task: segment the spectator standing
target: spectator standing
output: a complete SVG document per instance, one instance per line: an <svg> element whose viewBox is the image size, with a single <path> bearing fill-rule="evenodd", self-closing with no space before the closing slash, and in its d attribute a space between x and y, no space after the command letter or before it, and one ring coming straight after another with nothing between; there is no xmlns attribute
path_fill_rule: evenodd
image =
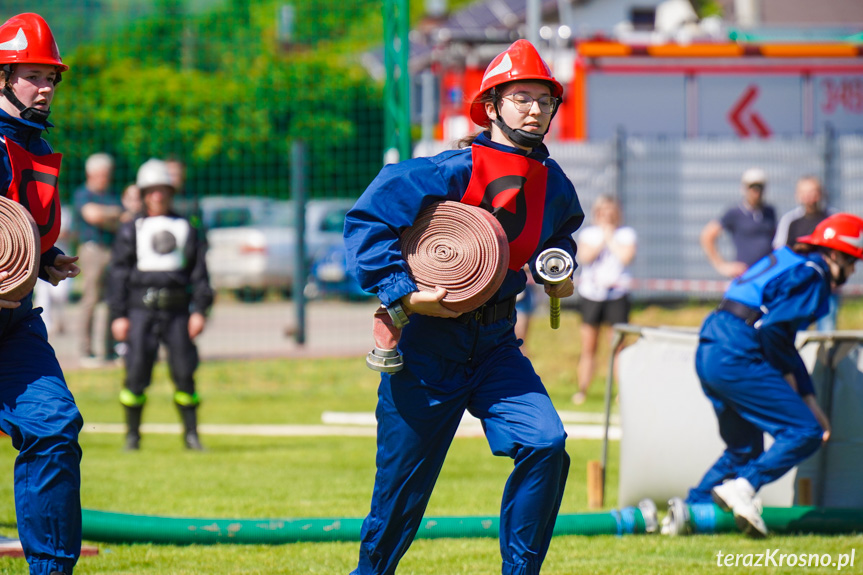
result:
<svg viewBox="0 0 863 575"><path fill-rule="evenodd" d="M807 175L800 178L797 182L795 190L795 198L798 205L783 215L779 220L773 242L773 248L778 249L785 246L793 247L798 237L810 235L821 221L836 211L826 206L823 190L820 181L815 176Z"/></svg>
<svg viewBox="0 0 863 575"><path fill-rule="evenodd" d="M74 203L77 219L76 229L79 243L79 255L83 281L81 302L80 345L82 365L94 366L99 364L93 343L97 304L104 300L107 269L110 259L111 249L123 210L120 199L112 193L111 184L115 162L109 154L97 153L88 157L85 164L86 180L74 193ZM104 360L109 361L117 359L107 317L104 332Z"/></svg>
<svg viewBox="0 0 863 575"><path fill-rule="evenodd" d="M174 183L177 195L183 194L185 190L186 172L185 164L177 156L171 155L164 160L171 178Z"/></svg>
<svg viewBox="0 0 863 575"><path fill-rule="evenodd" d="M353 575L391 575L414 539L451 442L466 410L481 420L492 453L512 458L514 467L503 493L499 531L503 575L538 573L549 547L569 468L563 425L538 375L521 351L515 335L513 311L517 294L526 287L525 262L535 271L535 259L543 249L555 247L575 256L572 236L584 218L574 187L542 143L564 91L531 43L519 39L491 62L470 108L473 121L487 130L476 136L470 147L444 152L432 158L417 158L385 166L347 215L345 226L348 266L364 290L376 294L402 329L398 347L405 361L402 371L381 374L377 410L378 429L377 468L370 512L363 523L358 566ZM460 201L496 213L510 241L510 259L502 286L481 308L462 315L441 303L447 290L418 291L399 248L399 232L412 225L423 208L443 200ZM567 297L574 292L570 278L556 285L545 284L545 292L554 297ZM519 186L495 186L502 181L519 181Z"/></svg>
<svg viewBox="0 0 863 575"><path fill-rule="evenodd" d="M124 211L121 217L121 222L129 221L131 220L142 211L143 207L140 190L135 183L129 184L125 187L121 196L121 201Z"/></svg>
<svg viewBox="0 0 863 575"><path fill-rule="evenodd" d="M812 234L818 224L836 211L827 207L820 181L814 176L808 175L800 178L796 184L795 195L798 206L783 215L778 222L777 230L773 243L774 250L786 246L792 247L798 237ZM828 314L817 320L816 326L819 331L832 331L836 329L836 322L838 313L839 295L838 290L830 294Z"/></svg>
<svg viewBox="0 0 863 575"><path fill-rule="evenodd" d="M83 421L47 336L46 326L33 306L32 291L17 302L0 298L0 429L10 437L12 446L19 452L14 467L14 494L18 536L32 575L71 575L80 555L82 535L80 489L80 464L82 453L78 438ZM55 284L78 275L77 258L63 254L54 244L60 229L60 203L57 187L61 158L42 137L42 132L54 126L48 120L57 85L69 67L63 64L51 30L41 15L25 13L14 16L0 26L0 137L0 194L27 207L40 229L42 250L38 277ZM21 181L40 182L22 190Z"/></svg>
<svg viewBox="0 0 863 575"><path fill-rule="evenodd" d="M751 265L772 251L772 244L777 226L777 216L774 208L763 201L767 182L766 172L759 168L750 168L743 173L741 180L743 198L738 205L727 210L719 220L711 220L701 231L700 243L710 262L717 272L728 278L738 277ZM728 261L723 258L718 249L717 242L724 229L729 234L736 250L736 260Z"/></svg>
<svg viewBox="0 0 863 575"><path fill-rule="evenodd" d="M175 200L174 205L178 212L188 218L194 228L199 229L204 229L203 219L197 192L194 190L187 190L185 185L187 180L187 169L185 164L178 155L171 154L166 157L165 161L176 191L174 196Z"/></svg>
<svg viewBox="0 0 863 575"><path fill-rule="evenodd" d="M537 303L536 298L535 289L537 285L530 274L530 269L528 265L524 267L527 277L527 283L524 290L517 296L515 305L516 315L515 335L517 339L522 340L521 348L524 355L527 356L526 345L528 335L533 316L535 312Z"/></svg>
<svg viewBox="0 0 863 575"><path fill-rule="evenodd" d="M611 196L601 195L595 202L592 209L592 225L585 228L578 233L578 260L581 267L581 273L578 285L579 309L582 319L580 330L581 350L578 367L578 391L571 399L577 405L584 403L596 369L596 356L601 326L628 322L631 304L629 298L632 278L628 267L635 258L637 247L637 236L634 228L621 225L621 210L619 202ZM618 350L609 350L614 354Z"/></svg>
<svg viewBox="0 0 863 575"><path fill-rule="evenodd" d="M143 212L120 227L112 253L108 295L114 337L128 347L124 356L126 371L124 387L119 396L127 421L126 450L137 450L140 446L140 425L146 398L145 391L150 384L160 344L165 344L172 379L176 388L174 399L184 427L184 442L187 449L203 450L197 431L197 410L200 402L193 377L200 361L194 339L203 331L213 298L205 260L205 244L188 220L173 211L172 204L175 184L164 161L151 158L139 167L136 183L140 190L144 207Z"/></svg>

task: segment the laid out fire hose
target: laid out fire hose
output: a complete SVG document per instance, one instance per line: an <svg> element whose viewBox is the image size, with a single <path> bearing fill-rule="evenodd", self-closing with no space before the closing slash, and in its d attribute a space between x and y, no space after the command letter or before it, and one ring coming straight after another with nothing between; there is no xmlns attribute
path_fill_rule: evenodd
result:
<svg viewBox="0 0 863 575"><path fill-rule="evenodd" d="M0 282L0 298L17 302L31 292L38 278L38 266L41 253L40 246L40 235L36 224L32 216L21 204L0 196L0 272L8 272L8 276Z"/></svg>
<svg viewBox="0 0 863 575"><path fill-rule="evenodd" d="M287 519L276 518L246 519L174 517L129 514L83 509L82 514L82 539L95 542L136 544L143 543L174 545L246 544L271 545L303 542L337 542L360 541L363 518L309 518ZM796 506L787 508L765 508L762 515L769 530L777 534L849 534L863 532L863 510ZM647 501L638 506L597 513L559 514L553 532L555 536L570 535L630 535L655 533L658 529L656 508ZM494 516L424 517L417 535L420 539L499 537L499 517ZM729 533L738 531L732 514L712 504L689 505L691 532L697 534Z"/></svg>
<svg viewBox="0 0 863 575"><path fill-rule="evenodd" d="M791 507L764 507L762 517L769 531L778 534L809 533L814 534L847 534L863 532L863 509L821 508L810 506L795 506ZM738 532L732 512L724 511L713 503L689 505L689 523L693 533L704 534Z"/></svg>
<svg viewBox="0 0 863 575"><path fill-rule="evenodd" d="M509 246L505 232L496 218L489 212L479 207L453 201L443 201L431 205L420 212L414 224L403 232L400 239L402 254L408 266L409 272L420 291L434 291L439 285L448 291L441 303L450 309L463 313L479 308L495 294L504 281L509 260ZM403 365L396 348L403 324L397 318L394 322L389 309L382 307L375 312L373 332L375 339L375 349L367 355L367 365L376 371L391 372L398 371Z"/></svg>
<svg viewBox="0 0 863 575"><path fill-rule="evenodd" d="M166 517L107 512L84 509L82 513L82 531L84 540L111 543L147 543L176 545L199 544L281 544L303 542L359 541L363 518L255 519L217 519ZM653 512L632 507L605 513L569 514L558 515L553 535L619 535L644 533L656 529L655 507ZM416 538L448 538L499 537L499 517L467 516L463 517L424 517Z"/></svg>

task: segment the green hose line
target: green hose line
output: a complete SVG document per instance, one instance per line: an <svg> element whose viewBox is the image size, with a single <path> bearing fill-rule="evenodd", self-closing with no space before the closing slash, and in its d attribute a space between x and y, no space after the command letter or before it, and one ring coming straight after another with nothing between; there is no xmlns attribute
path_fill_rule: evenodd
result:
<svg viewBox="0 0 863 575"><path fill-rule="evenodd" d="M82 514L82 535L85 540L113 543L146 543L179 545L194 544L206 545L223 543L232 544L278 544L305 541L358 541L362 519L261 519L257 520L181 518L124 514L83 509Z"/></svg>
<svg viewBox="0 0 863 575"><path fill-rule="evenodd" d="M359 541L363 519L351 518L263 519L216 519L167 517L125 514L84 509L82 515L83 539L90 541L113 543L147 543L176 545L197 544L280 544L303 542ZM606 513L559 515L554 530L554 535L618 535L645 532L645 523L641 511L633 507ZM424 517L416 538L447 538L498 537L499 517Z"/></svg>
<svg viewBox="0 0 863 575"><path fill-rule="evenodd" d="M762 514L769 529L778 533L807 533L830 534L843 534L855 532L863 532L863 510L856 509L823 508L798 506L789 508L766 508Z"/></svg>
<svg viewBox="0 0 863 575"><path fill-rule="evenodd" d="M762 517L769 531L780 534L807 533L816 534L846 534L863 532L863 509L821 508L810 506L795 506L793 507L768 507L763 509ZM718 506L711 504L697 504L690 507L692 525L695 533L722 533L738 531L732 513L723 511Z"/></svg>

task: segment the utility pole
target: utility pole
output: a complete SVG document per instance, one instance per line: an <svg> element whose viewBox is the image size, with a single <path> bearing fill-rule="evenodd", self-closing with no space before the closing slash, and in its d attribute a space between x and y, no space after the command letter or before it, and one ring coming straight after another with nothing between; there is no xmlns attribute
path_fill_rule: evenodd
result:
<svg viewBox="0 0 863 575"><path fill-rule="evenodd" d="M383 5L384 39L384 57L386 72L384 100L384 139L385 145L384 156L388 162L409 159L411 155L410 120L410 76L408 68L409 44L409 0L384 0Z"/></svg>
<svg viewBox="0 0 863 575"><path fill-rule="evenodd" d="M539 49L539 44L540 36L539 31L542 24L541 0L527 0L526 5L525 38Z"/></svg>

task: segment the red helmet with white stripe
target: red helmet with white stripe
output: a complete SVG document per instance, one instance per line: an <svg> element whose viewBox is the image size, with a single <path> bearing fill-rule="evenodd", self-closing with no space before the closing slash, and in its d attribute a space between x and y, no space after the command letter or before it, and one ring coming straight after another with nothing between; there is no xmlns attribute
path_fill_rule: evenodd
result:
<svg viewBox="0 0 863 575"><path fill-rule="evenodd" d="M541 81L550 85L552 97L559 98L563 93L563 87L553 76L547 64L543 61L535 47L528 40L520 39L515 42L506 50L494 58L485 71L479 90L472 100L470 115L471 119L479 126L488 127L490 122L485 110L485 105L480 99L488 90L509 82L524 81Z"/></svg>
<svg viewBox="0 0 863 575"><path fill-rule="evenodd" d="M797 238L796 242L829 248L845 253L859 259L863 259L863 219L854 215L846 213L838 213L828 217L818 224L812 234Z"/></svg>
<svg viewBox="0 0 863 575"><path fill-rule="evenodd" d="M63 63L52 32L49 26L40 15L33 13L24 13L12 17L0 26L0 64L18 64L23 63L52 65L57 66L59 73L68 70L68 66Z"/></svg>

